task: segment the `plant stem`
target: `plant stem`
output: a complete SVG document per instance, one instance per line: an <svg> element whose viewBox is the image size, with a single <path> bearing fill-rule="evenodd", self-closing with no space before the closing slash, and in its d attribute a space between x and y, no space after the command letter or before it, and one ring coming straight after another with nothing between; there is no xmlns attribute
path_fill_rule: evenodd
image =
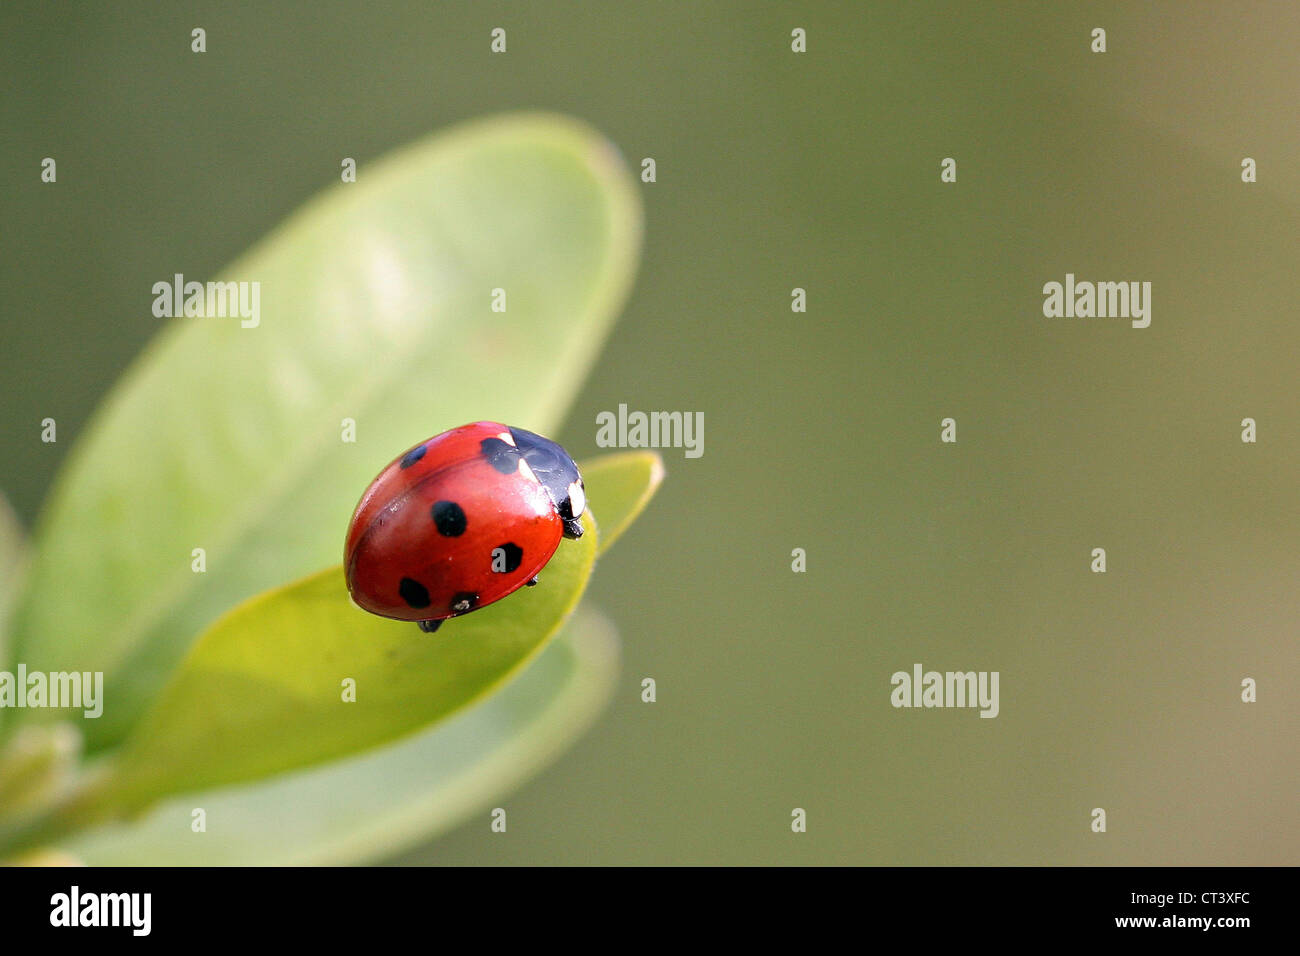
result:
<svg viewBox="0 0 1300 956"><path fill-rule="evenodd" d="M127 815L118 805L114 791L116 781L108 766L101 766L87 771L73 791L51 809L34 819L16 825L0 826L0 859L7 859L23 853L49 846L78 830Z"/></svg>

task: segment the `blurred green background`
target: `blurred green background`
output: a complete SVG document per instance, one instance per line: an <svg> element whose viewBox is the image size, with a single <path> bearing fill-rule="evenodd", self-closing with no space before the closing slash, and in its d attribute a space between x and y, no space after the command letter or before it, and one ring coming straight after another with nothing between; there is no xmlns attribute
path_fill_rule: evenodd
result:
<svg viewBox="0 0 1300 956"><path fill-rule="evenodd" d="M151 283L177 272L207 278L315 192L336 181L344 155L365 163L434 128L493 111L540 107L579 115L611 137L634 168L654 156L659 180L646 186L646 258L630 305L559 437L576 458L595 453L595 414L618 408L704 412L704 457L666 450L666 487L593 579L592 599L616 621L625 645L623 685L607 715L565 756L509 798L510 832L491 834L486 814L400 862L501 863L1281 864L1297 862L1297 570L1297 226L1300 132L1294 119L1300 20L1295 4L574 4L570 3L41 5L7 2L0 12L4 199L0 485L29 527L56 469L94 405L154 332ZM889 675L918 662L936 670L1000 670L1002 715L891 709ZM1152 281L1153 323L1043 318L1041 286L1069 272L1088 279ZM41 157L58 159L58 186L39 183ZM509 53L489 54L489 30L507 28ZM940 445L939 421L957 418L959 444ZM1109 833L1090 833L1089 810L1107 808ZM1105 546L1110 572L1090 574L1089 552ZM1244 416L1259 421L1259 444L1239 442ZM39 422L58 419L58 445L40 443ZM939 161L957 158L958 183L940 184ZM1258 160L1258 184L1239 181L1243 156ZM790 833L791 808L808 810L808 833ZM794 26L808 30L808 54L789 52ZM1245 676L1259 681L1259 703L1239 702ZM808 573L791 573L791 548L808 549ZM658 681L658 704L639 702L644 676ZM789 311L793 287L808 289L808 313ZM1107 28L1108 53L1089 52L1094 26ZM207 29L208 53L189 52L194 26Z"/></svg>

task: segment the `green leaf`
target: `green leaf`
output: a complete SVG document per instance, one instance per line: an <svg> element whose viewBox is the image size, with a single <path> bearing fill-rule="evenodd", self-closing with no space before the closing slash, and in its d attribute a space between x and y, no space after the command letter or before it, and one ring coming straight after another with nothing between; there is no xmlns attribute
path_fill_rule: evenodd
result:
<svg viewBox="0 0 1300 956"><path fill-rule="evenodd" d="M85 727L91 752L120 741L158 692L198 633L236 603L340 559L347 517L369 481L398 450L466 420L496 419L545 433L558 423L629 290L639 246L640 206L633 180L609 143L576 121L548 115L516 115L459 125L361 168L357 184L335 184L223 272L222 280L260 282L260 325L244 329L238 319L173 319L114 389L72 453L39 524L30 582L15 615L16 654L32 669L104 671L106 712ZM356 443L341 441L342 420L356 420ZM492 292L506 289L507 312L492 312ZM206 572L191 570L194 548L206 549Z"/></svg>
<svg viewBox="0 0 1300 956"><path fill-rule="evenodd" d="M534 656L578 602L607 534L592 516L595 507L607 509L615 536L628 526L652 498L664 477L658 453L637 451L600 457L581 465L592 508L588 513L588 533L576 541L565 541L543 571L540 584L443 626L435 635L423 635L411 624L386 620L356 609L347 595L341 566L259 596L226 615L201 637L115 761L113 784L101 797L119 809L135 810L165 795L251 780L345 756L388 742L444 718L487 695ZM343 702L343 681L354 681L356 702Z"/></svg>
<svg viewBox="0 0 1300 956"><path fill-rule="evenodd" d="M165 795L241 782L350 755L409 734L488 695L539 651L576 605L586 585L596 553L597 525L589 519L584 537L563 543L542 572L540 584L446 624L434 635L423 634L413 623L384 619L358 609L349 599L341 566L260 596L228 613L200 638L158 700L125 744L105 793L98 798L119 810L135 811ZM346 680L354 681L355 703L343 700Z"/></svg>
<svg viewBox="0 0 1300 956"><path fill-rule="evenodd" d="M273 789L304 776L295 767L350 766L356 752L385 746L396 738L430 730L498 696L514 699L510 676L523 672L578 599L606 536L588 511L588 534L575 542L564 542L543 571L540 585L444 625L435 635L423 635L412 624L385 620L361 612L350 603L339 567L264 594L227 614L198 641L154 707L120 751L94 768L86 786L31 837L15 837L14 845L32 848L66 830L151 806L168 794L201 792L254 779ZM581 465L591 501L599 501L616 529L624 528L643 509L664 476L656 452L609 455ZM407 792L436 780L399 759L384 765L392 776L376 773L368 763L364 784L345 777L338 790ZM261 803L255 787L239 789L264 812L239 819L272 846L265 834L279 829L273 808L312 806L313 796L305 792L300 800ZM458 769L457 784L468 793L494 792L493 773L485 763L486 780ZM327 825L340 833L347 828L334 806ZM350 823L359 831L373 834L366 816L358 814ZM344 701L343 681L355 681L355 702ZM186 806L208 806L208 795L186 799ZM530 767L529 756L512 746L515 761ZM316 832L308 821L289 829ZM496 740L506 741L498 718Z"/></svg>
<svg viewBox="0 0 1300 956"><path fill-rule="evenodd" d="M598 554L603 554L637 517L656 493L665 476L665 472L661 456L655 451L630 451L602 456L579 465L588 501L602 517Z"/></svg>
<svg viewBox="0 0 1300 956"><path fill-rule="evenodd" d="M256 784L197 793L162 802L136 820L84 831L60 846L91 865L333 865L378 860L444 831L489 808L569 746L606 706L618 675L618 643L612 628L602 616L583 606L533 663L497 693L419 734L359 756L284 775ZM191 833L193 808L205 809L207 833Z"/></svg>

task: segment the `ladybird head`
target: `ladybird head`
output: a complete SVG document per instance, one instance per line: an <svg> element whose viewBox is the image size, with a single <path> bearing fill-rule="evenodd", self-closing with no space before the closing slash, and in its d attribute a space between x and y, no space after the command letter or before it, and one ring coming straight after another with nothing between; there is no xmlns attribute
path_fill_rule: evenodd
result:
<svg viewBox="0 0 1300 956"><path fill-rule="evenodd" d="M565 523L565 534L570 537L578 537L583 533L580 519L586 508L585 487L575 462L559 444L529 431L518 428L509 428L514 447L527 465L528 470L547 492L560 517Z"/></svg>

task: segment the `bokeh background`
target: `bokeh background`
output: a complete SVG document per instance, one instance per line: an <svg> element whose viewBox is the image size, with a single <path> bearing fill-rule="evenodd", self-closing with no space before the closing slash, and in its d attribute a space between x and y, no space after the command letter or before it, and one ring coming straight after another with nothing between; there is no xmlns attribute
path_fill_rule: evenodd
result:
<svg viewBox="0 0 1300 956"><path fill-rule="evenodd" d="M510 833L494 836L480 819L400 858L405 863L1295 864L1300 857L1297 817L1300 418L1296 401L1300 126L1295 123L1300 15L1294 3L714 3L6 4L0 9L3 169L0 486L29 526L63 456L97 402L158 327L149 290L160 275L210 276L316 191L335 181L343 155L364 164L436 127L499 110L538 108L574 113L604 131L633 165L654 156L659 180L642 188L648 218L644 262L631 302L558 438L579 458L595 453L596 413L618 408L704 412L704 457L665 450L669 482L593 580L591 598L616 621L624 642L623 683L606 715L562 758L509 798ZM891 709L889 676L912 666L1001 671L1001 715ZM1065 276L1153 282L1153 323L1043 318L1041 286ZM58 158L58 187L39 183L40 158ZM959 444L939 444L939 420L957 418ZM508 29L509 53L487 52L492 27ZM38 441L43 417L59 420L59 444ZM1107 548L1109 573L1089 573L1091 548ZM1088 812L1106 807L1110 832L1093 835ZM1258 445L1239 441L1244 416L1259 421ZM658 680L658 704L640 703L642 677ZM958 183L940 184L939 162L957 158ZM789 52L793 27L808 30L808 54ZM791 808L808 810L808 833L790 833ZM208 53L189 52L192 27L207 29ZM1259 702L1240 703L1240 680L1258 680ZM808 313L790 312L793 287L808 289ZM808 573L791 573L793 547L808 549ZM1258 161L1259 183L1240 182L1244 156ZM1089 52L1095 26L1108 30L1108 53Z"/></svg>

